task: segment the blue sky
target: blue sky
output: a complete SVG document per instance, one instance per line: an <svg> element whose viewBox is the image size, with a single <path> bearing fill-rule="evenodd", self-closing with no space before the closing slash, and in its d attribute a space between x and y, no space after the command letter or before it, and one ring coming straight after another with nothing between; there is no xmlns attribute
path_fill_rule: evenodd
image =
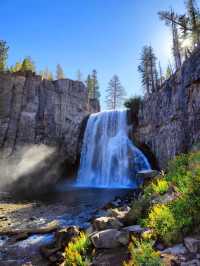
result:
<svg viewBox="0 0 200 266"><path fill-rule="evenodd" d="M142 93L139 75L137 71L140 56L140 52L143 45L148 44L152 45L164 68L167 64L171 53L169 29L158 19L157 12L172 6L178 12L182 13L184 9L184 0L71 0L0 0L0 8L1 12L0 21L0 39L5 39L8 43L10 47L8 64L10 65L26 56L31 56L36 64L38 71L47 67L54 72L57 62L61 64L68 78L75 79L77 70L80 69L85 77L91 72L93 68L97 69L100 86L102 95L101 100L103 108L105 108L104 100L105 96L104 92L111 77L115 74L119 75L121 81L126 90L128 96Z"/></svg>

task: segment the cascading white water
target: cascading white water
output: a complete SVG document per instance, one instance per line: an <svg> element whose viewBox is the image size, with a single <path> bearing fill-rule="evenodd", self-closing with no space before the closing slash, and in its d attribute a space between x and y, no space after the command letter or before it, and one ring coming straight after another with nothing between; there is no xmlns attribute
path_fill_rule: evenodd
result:
<svg viewBox="0 0 200 266"><path fill-rule="evenodd" d="M128 136L127 111L125 110L119 110L117 111L106 111L90 115L84 135L80 166L76 183L76 186L116 188L134 186L134 176L137 171L151 169L147 159L139 149L134 146Z"/></svg>

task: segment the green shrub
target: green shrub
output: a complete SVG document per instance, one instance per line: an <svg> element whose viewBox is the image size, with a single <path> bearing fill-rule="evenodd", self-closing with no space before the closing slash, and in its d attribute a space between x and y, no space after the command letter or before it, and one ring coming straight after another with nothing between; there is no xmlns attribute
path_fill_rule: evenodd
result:
<svg viewBox="0 0 200 266"><path fill-rule="evenodd" d="M91 245L89 238L83 233L81 233L80 236L77 237L72 240L68 245L65 250L65 266L87 266L91 263L90 262L87 256L88 250L90 249Z"/></svg>
<svg viewBox="0 0 200 266"><path fill-rule="evenodd" d="M166 180L169 181L173 182L176 187L177 185L178 190L182 192L184 192L187 187L188 181L190 180L191 176L190 177L190 172L188 172L188 166L189 160L188 155L184 154L177 156L176 158L169 162L168 171L167 175L166 176Z"/></svg>
<svg viewBox="0 0 200 266"><path fill-rule="evenodd" d="M158 194L158 195L162 195L166 193L168 191L169 187L169 182L167 180L159 178L154 181L144 189L144 196L146 199L150 198L155 195Z"/></svg>
<svg viewBox="0 0 200 266"><path fill-rule="evenodd" d="M167 205L161 204L157 204L152 207L152 208L146 220L146 226L147 226L153 229L155 233L162 241L168 245L169 244L174 243L177 238L177 227L175 218L172 211L171 210Z"/></svg>
<svg viewBox="0 0 200 266"><path fill-rule="evenodd" d="M179 236L183 236L182 237L192 229L192 224L193 224L192 220L192 216L190 214L190 201L189 201L187 196L183 196L179 198L171 203L170 206L169 206L174 216L176 221L176 225L177 231L179 234Z"/></svg>
<svg viewBox="0 0 200 266"><path fill-rule="evenodd" d="M124 262L123 266L159 266L164 265L161 260L160 255L160 254L153 249L153 243L150 241L139 241L134 238L133 238L132 242L129 246L129 250L131 254L131 258L129 262Z"/></svg>
<svg viewBox="0 0 200 266"><path fill-rule="evenodd" d="M186 155L184 154L176 157L175 159L170 162L167 175L162 178L155 181L147 187L145 188L144 193L145 198L150 200L151 197L157 194L161 195L167 191L172 182L177 193L177 198L168 204L154 204L146 218L141 221L143 225L147 226L153 229L155 235L167 244L169 244L180 241L185 235L192 232L195 228L199 226L200 222L200 150Z"/></svg>
<svg viewBox="0 0 200 266"><path fill-rule="evenodd" d="M138 123L138 115L141 103L142 103L142 98L139 96L135 96L130 98L125 101L124 106L129 109L130 109L131 113L132 120L133 120L135 125L139 124Z"/></svg>

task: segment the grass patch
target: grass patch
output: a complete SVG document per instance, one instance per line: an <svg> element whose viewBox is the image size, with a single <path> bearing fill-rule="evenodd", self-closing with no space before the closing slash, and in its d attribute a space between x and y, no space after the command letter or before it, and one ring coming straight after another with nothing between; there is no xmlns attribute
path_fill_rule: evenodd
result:
<svg viewBox="0 0 200 266"><path fill-rule="evenodd" d="M160 254L153 249L153 242L151 241L140 241L133 237L132 242L129 246L129 250L131 255L131 258L128 262L124 262L123 266L164 266L160 257Z"/></svg>
<svg viewBox="0 0 200 266"><path fill-rule="evenodd" d="M81 233L80 236L77 237L72 240L68 245L65 250L65 266L89 266L90 264L90 259L88 256L89 252L91 248L91 244L89 239L87 235L83 233Z"/></svg>

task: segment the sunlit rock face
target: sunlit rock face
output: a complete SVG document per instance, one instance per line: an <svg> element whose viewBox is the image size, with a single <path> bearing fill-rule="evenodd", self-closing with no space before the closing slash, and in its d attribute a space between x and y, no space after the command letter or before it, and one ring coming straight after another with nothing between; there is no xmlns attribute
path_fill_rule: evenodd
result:
<svg viewBox="0 0 200 266"><path fill-rule="evenodd" d="M14 157L18 153L23 158L23 162L25 162L25 158L21 152L23 149L27 154L30 147L33 152L33 145L45 144L47 148L47 156L52 157L52 150L57 154L56 160L60 160L60 164L64 159L74 165L77 157L80 139L79 138L82 126L82 122L86 116L91 112L88 106L87 90L83 83L66 79L54 81L42 80L40 76L12 74L0 74L0 149L1 163L3 162L3 158L7 160ZM42 152L46 161L44 153L45 149L43 147ZM31 161L24 163L28 166ZM4 174L0 170L0 177ZM41 149L38 149L38 157L40 152ZM92 112L96 111L92 109Z"/></svg>
<svg viewBox="0 0 200 266"><path fill-rule="evenodd" d="M193 145L200 142L200 50L196 50L192 56L183 65L180 71L176 72L176 74L166 81L157 93L153 93L150 97L144 99L144 101L139 111L139 124L135 132L135 137L139 142L147 145L155 155L158 161L160 167L166 167L168 161L176 155L191 149Z"/></svg>

